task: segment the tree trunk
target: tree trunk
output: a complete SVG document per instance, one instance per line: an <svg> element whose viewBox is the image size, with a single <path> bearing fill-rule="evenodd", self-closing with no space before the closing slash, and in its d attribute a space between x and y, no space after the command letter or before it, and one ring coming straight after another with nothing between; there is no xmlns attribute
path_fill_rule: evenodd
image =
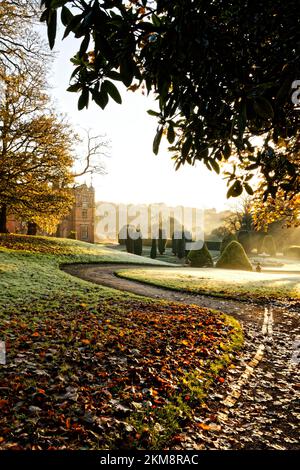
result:
<svg viewBox="0 0 300 470"><path fill-rule="evenodd" d="M34 222L28 222L27 235L36 235L37 233L37 224Z"/></svg>
<svg viewBox="0 0 300 470"><path fill-rule="evenodd" d="M0 207L0 233L8 233L7 226L7 208L6 204L5 204Z"/></svg>

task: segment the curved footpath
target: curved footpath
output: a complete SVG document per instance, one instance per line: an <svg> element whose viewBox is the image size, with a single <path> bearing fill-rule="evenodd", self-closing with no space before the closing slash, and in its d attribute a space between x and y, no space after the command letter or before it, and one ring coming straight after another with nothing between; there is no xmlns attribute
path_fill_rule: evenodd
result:
<svg viewBox="0 0 300 470"><path fill-rule="evenodd" d="M300 358L299 304L271 302L262 305L249 301L245 302L179 292L117 277L116 273L125 269L146 269L145 265L123 264L74 264L61 267L64 271L79 278L105 286L147 297L190 304L195 304L227 313L238 319L243 327L245 339L245 347L234 368L229 369L224 384L217 387L211 392L206 409L201 409L193 424L181 431L177 449L300 449L299 435L300 427L300 374L299 370Z"/></svg>

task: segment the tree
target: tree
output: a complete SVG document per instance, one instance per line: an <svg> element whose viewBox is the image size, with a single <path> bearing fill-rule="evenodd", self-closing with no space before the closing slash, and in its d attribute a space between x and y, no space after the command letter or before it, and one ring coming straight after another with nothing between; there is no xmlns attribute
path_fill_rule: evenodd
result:
<svg viewBox="0 0 300 470"><path fill-rule="evenodd" d="M133 243L134 245L134 254L141 256L142 254L143 242L142 235L140 231L140 229L136 229L137 238L135 238Z"/></svg>
<svg viewBox="0 0 300 470"><path fill-rule="evenodd" d="M276 256L276 248L274 240L275 239L271 236L273 235L266 235L264 238L262 248L262 252L269 254L271 256Z"/></svg>
<svg viewBox="0 0 300 470"><path fill-rule="evenodd" d="M68 91L80 93L78 108L88 107L89 97L104 109L110 97L121 104L121 97L114 82L120 81L132 90L144 88L157 94L159 107L157 111L149 111L159 122L153 145L154 154L158 152L162 135L166 133L178 169L183 163L193 164L198 160L218 173L221 165L234 155L236 164L228 178L228 197L239 196L244 189L249 195L253 193L249 180L254 171L260 171L266 182L265 194L275 196L278 189L296 193L299 189L299 178L295 178L296 172L288 147L299 140L299 113L295 110L299 97L295 82L300 75L297 43L299 39L298 0L259 0L255 2L240 0L234 2L189 0L135 0L130 2L119 0L92 1L76 0L57 1L42 0L43 12L41 20L47 22L50 48L54 47L58 12L65 29L64 38L72 32L80 41L79 51L72 60L75 68ZM254 136L261 136L264 143L260 146L250 139ZM285 150L282 154L275 146L282 139Z"/></svg>
<svg viewBox="0 0 300 470"><path fill-rule="evenodd" d="M211 231L207 238L212 241L215 240L221 240L227 235L230 233L229 229L223 225L222 225L218 227L217 227Z"/></svg>
<svg viewBox="0 0 300 470"><path fill-rule="evenodd" d="M252 231L244 230L240 230L238 233L237 239L238 241L243 247L246 253L250 253L252 251L255 240L254 234Z"/></svg>
<svg viewBox="0 0 300 470"><path fill-rule="evenodd" d="M34 28L40 3L36 0L29 2L22 0L4 0L0 6L0 169L0 232L6 232L6 220L8 209L28 223L28 233L36 233L37 226L51 232L55 231L55 227L62 217L68 213L73 201L73 196L70 187L74 177L93 171L102 171L103 167L94 161L106 143L88 134L86 163L83 170L76 174L71 169L74 162L74 145L79 144L79 140L64 119L55 113L46 92L48 86L46 78L51 54L45 50L43 42Z"/></svg>
<svg viewBox="0 0 300 470"><path fill-rule="evenodd" d="M176 232L173 232L172 235L172 253L175 255L177 255L178 245L178 239L176 237Z"/></svg>
<svg viewBox="0 0 300 470"><path fill-rule="evenodd" d="M300 225L300 198L299 194L292 195L288 197L281 191L279 191L274 199L270 194L265 201L263 198L263 188L259 188L255 196L253 207L253 218L256 229L267 231L270 226L276 222L281 222L281 226L292 227L296 227Z"/></svg>
<svg viewBox="0 0 300 470"><path fill-rule="evenodd" d="M163 255L165 251L166 247L167 240L165 230L164 230L161 228L159 228L158 248L160 255Z"/></svg>
<svg viewBox="0 0 300 470"><path fill-rule="evenodd" d="M157 257L157 241L156 239L152 239L152 241L150 255L151 258L154 259Z"/></svg>
<svg viewBox="0 0 300 470"><path fill-rule="evenodd" d="M6 218L8 210L13 210L14 214L21 215L23 220L33 221L35 215L46 218L51 216L62 217L67 213L73 200L71 193L68 187L72 181L71 168L73 161L71 152L74 136L67 124L57 116L48 108L49 102L47 95L41 91L43 81L38 69L37 75L24 73L16 75L8 75L0 69L0 83L2 87L0 95L0 124L1 128L0 141L0 232L6 232Z"/></svg>
<svg viewBox="0 0 300 470"><path fill-rule="evenodd" d="M188 255L188 259L190 262L192 267L213 267L213 261L210 253L207 247L206 243L204 243L202 248L198 250L191 250Z"/></svg>
<svg viewBox="0 0 300 470"><path fill-rule="evenodd" d="M231 233L237 232L242 229L243 230L249 231L253 230L253 215L252 217L253 198L248 196L241 199L235 206L231 211L230 215L224 219L224 227Z"/></svg>
<svg viewBox="0 0 300 470"><path fill-rule="evenodd" d="M235 269L239 269L243 270L252 271L252 266L250 261L244 249L241 244L236 241L231 241L225 248L216 264L216 268Z"/></svg>
<svg viewBox="0 0 300 470"><path fill-rule="evenodd" d="M126 234L125 243L126 249L128 253L134 253L134 237L135 227L134 227L131 225L127 225L126 228Z"/></svg>
<svg viewBox="0 0 300 470"><path fill-rule="evenodd" d="M37 17L40 11L38 0L32 0L28 2L27 0L2 0L0 4L0 66L10 69L10 73L20 72L25 67L28 74L32 70L39 64L42 56L44 61L50 60L51 56L46 50L40 37L34 26L37 22Z"/></svg>
<svg viewBox="0 0 300 470"><path fill-rule="evenodd" d="M183 259L185 257L186 253L186 244L185 233L183 229L180 238L178 238L177 243L177 256L179 259Z"/></svg>
<svg viewBox="0 0 300 470"><path fill-rule="evenodd" d="M81 142L86 144L85 152L83 158L82 155L74 157L75 163L79 164L82 167L72 174L74 178L82 176L88 174L106 174L105 167L101 157L108 157L109 142L104 135L92 135L90 130L85 130L85 138Z"/></svg>

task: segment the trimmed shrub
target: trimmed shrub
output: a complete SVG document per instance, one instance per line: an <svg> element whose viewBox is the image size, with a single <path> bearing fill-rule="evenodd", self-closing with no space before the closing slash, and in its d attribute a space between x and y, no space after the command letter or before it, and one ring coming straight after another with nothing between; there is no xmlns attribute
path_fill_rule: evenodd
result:
<svg viewBox="0 0 300 470"><path fill-rule="evenodd" d="M179 259L183 259L185 256L185 249L186 241L184 236L184 232L183 231L181 238L180 237L177 241L177 256Z"/></svg>
<svg viewBox="0 0 300 470"><path fill-rule="evenodd" d="M175 232L173 232L172 237L172 253L175 255L177 255L178 245L178 240L179 239L175 238Z"/></svg>
<svg viewBox="0 0 300 470"><path fill-rule="evenodd" d="M152 242L150 256L153 260L154 259L157 257L157 243L156 239L153 239Z"/></svg>
<svg viewBox="0 0 300 470"><path fill-rule="evenodd" d="M198 250L191 250L188 255L188 259L190 262L192 267L213 267L213 261L210 253L207 247L206 243L204 243L202 248Z"/></svg>
<svg viewBox="0 0 300 470"><path fill-rule="evenodd" d="M77 234L76 231L70 231L67 238L72 239L76 240L75 239L77 238Z"/></svg>
<svg viewBox="0 0 300 470"><path fill-rule="evenodd" d="M238 241L236 235L232 233L229 234L224 236L223 240L222 240L220 249L220 253L224 253L223 252L228 245L233 241Z"/></svg>
<svg viewBox="0 0 300 470"><path fill-rule="evenodd" d="M164 230L160 228L159 231L158 246L158 250L161 255L164 254L166 247L167 240L165 230Z"/></svg>
<svg viewBox="0 0 300 470"><path fill-rule="evenodd" d="M262 248L262 252L266 253L272 256L276 256L276 247L273 236L271 235L266 235L264 238Z"/></svg>
<svg viewBox="0 0 300 470"><path fill-rule="evenodd" d="M142 233L141 235L140 230L137 230L137 232L139 235L137 239L134 239L133 243L134 247L134 254L139 255L141 256L142 254L143 242L142 237Z"/></svg>
<svg viewBox="0 0 300 470"><path fill-rule="evenodd" d="M135 229L132 226L128 225L127 228L127 230L125 242L126 249L128 253L134 253L134 240L131 236L131 235Z"/></svg>
<svg viewBox="0 0 300 470"><path fill-rule="evenodd" d="M289 247L284 251L284 255L285 255L290 258L296 259L300 259L300 246L298 246L294 245Z"/></svg>
<svg viewBox="0 0 300 470"><path fill-rule="evenodd" d="M189 253L190 250L187 249L187 244L192 242L193 240L192 241L192 236L191 232L187 231L184 232L185 244L185 257L187 257Z"/></svg>
<svg viewBox="0 0 300 470"><path fill-rule="evenodd" d="M220 257L216 264L216 268L235 269L252 271L252 266L250 261L242 245L236 241L231 241L226 247Z"/></svg>

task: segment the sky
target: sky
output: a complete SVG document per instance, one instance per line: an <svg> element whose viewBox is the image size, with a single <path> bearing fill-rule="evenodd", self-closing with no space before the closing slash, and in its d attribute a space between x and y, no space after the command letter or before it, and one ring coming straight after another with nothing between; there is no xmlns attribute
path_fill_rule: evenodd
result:
<svg viewBox="0 0 300 470"><path fill-rule="evenodd" d="M159 203L163 202L171 206L181 205L190 207L205 208L215 207L219 211L229 208L233 203L226 199L227 186L222 177L210 171L200 163L194 167L187 165L175 172L173 162L167 148L167 142L163 138L159 154L155 156L152 151L152 144L157 125L156 118L147 114L148 109L157 110L157 104L153 97L144 96L138 91L134 93L126 90L124 86L118 82L117 86L122 96L122 106L110 100L104 111L91 102L87 110L77 111L78 94L66 91L73 68L70 59L77 50L79 41L68 37L62 42L58 34L55 47L56 55L50 79L51 93L58 111L65 114L77 133L84 135L84 130L90 130L93 135L102 135L110 141L110 158L102 158L106 168L106 176L93 175L93 185L96 191L96 200L124 203ZM82 179L90 185L90 175ZM78 153L84 152L79 146Z"/></svg>

